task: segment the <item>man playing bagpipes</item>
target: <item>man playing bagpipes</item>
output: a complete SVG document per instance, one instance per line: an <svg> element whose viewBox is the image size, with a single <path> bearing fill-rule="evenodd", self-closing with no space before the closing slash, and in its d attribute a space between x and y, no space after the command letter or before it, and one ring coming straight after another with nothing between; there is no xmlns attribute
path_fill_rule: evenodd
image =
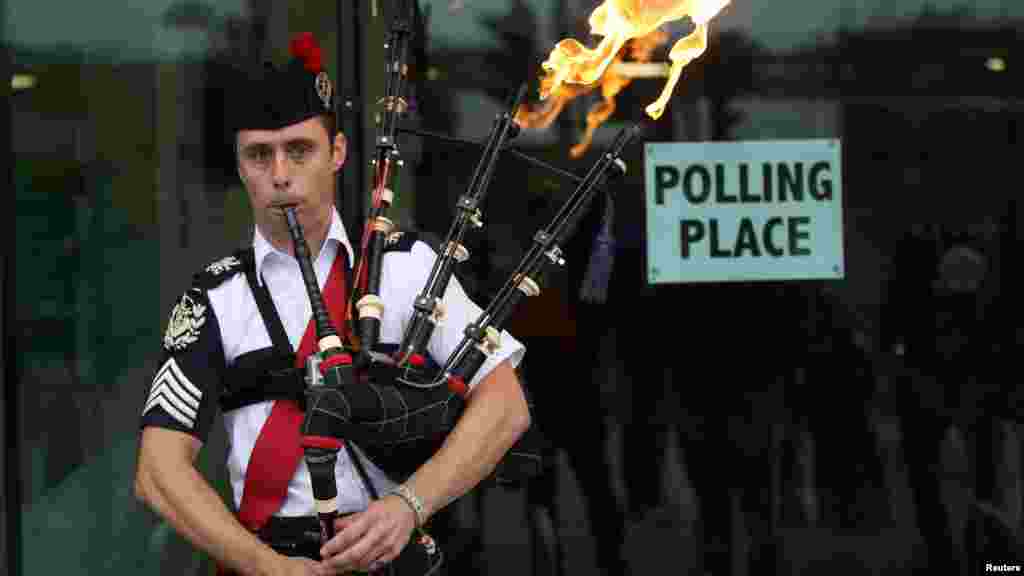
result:
<svg viewBox="0 0 1024 576"><path fill-rule="evenodd" d="M336 496L314 502L314 480L302 452L318 439L303 431L303 390L310 377L305 360L317 347L316 306L306 292L323 292L323 306L339 339L347 341L348 296L352 293L352 264L358 253L350 244L335 207L335 177L346 157L346 138L335 130L332 85L320 63L320 49L308 34L292 41L292 61L280 69L268 65L243 75L231 100L238 172L250 200L255 226L251 247L202 268L172 311L163 344L164 354L145 401L135 483L137 495L191 543L214 558L225 572L259 575L337 574L358 571L404 574L423 573L421 559L434 553L433 544L422 528L428 518L485 480L530 425L529 407L514 371L526 349L506 332L468 385L464 408L440 447L407 477L386 473L358 442L335 443ZM437 253L413 234L391 234L380 258L379 297L384 304L379 323L379 357L397 347ZM445 316L428 341L425 372L444 362L463 338L463 331L481 312L454 279L443 296ZM229 440L228 466L236 514L229 509L193 465L218 412L222 412ZM337 514L325 544L318 514L326 501ZM303 238L309 252L304 266L297 240Z"/></svg>

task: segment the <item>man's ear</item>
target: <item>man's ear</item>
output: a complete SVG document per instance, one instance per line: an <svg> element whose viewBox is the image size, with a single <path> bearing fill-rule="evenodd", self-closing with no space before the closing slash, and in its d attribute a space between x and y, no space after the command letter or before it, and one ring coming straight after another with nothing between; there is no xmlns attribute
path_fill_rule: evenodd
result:
<svg viewBox="0 0 1024 576"><path fill-rule="evenodd" d="M340 170L346 158L347 150L347 141L343 133L339 132L335 136L332 148L333 162L335 171Z"/></svg>

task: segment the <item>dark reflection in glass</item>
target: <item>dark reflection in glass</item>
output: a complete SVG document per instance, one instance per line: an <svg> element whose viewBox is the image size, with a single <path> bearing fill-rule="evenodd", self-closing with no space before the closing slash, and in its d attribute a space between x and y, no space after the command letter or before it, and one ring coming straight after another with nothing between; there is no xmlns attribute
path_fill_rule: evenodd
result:
<svg viewBox="0 0 1024 576"><path fill-rule="evenodd" d="M1018 526L1011 484L1021 479L1019 434L1016 385L998 375L1009 350L1019 350L1011 256L1020 244L1014 171L1022 109L1018 60L1024 9L1014 2L832 2L731 3L712 23L708 52L687 68L664 117L644 135L648 141L841 140L845 274L841 280L646 286L643 159L638 152L626 160L636 167L617 187L614 208L614 271L606 305L585 304L578 296L607 205L598 201L568 249L568 268L549 277L544 292L523 304L510 323L529 348L523 375L538 404L534 420L553 437L558 467L528 490L538 573L560 573L559 563L604 567L608 574L668 563L683 573L785 573L800 566L837 567L856 555L858 567L983 566L985 559L1012 558ZM598 2L499 1L430 6L420 112L435 130L481 139L504 97L518 82L530 81L534 103L540 62L557 39L571 37L593 47L586 20ZM557 174L505 159L488 200L489 228L473 253L479 277L498 285L572 187ZM574 161L567 157L600 93L592 90L566 106L549 129L525 130L515 145L567 170L582 174L624 121L639 120L664 80L636 79L615 98L615 112L595 134L592 152ZM419 207L418 221L442 231L465 178L442 167L439 148L425 150L417 186L449 190L449 202ZM584 504L595 549L565 545L579 509L565 500L566 477ZM667 27L671 37L652 59L665 62L667 47L692 28L685 20ZM475 151L447 151L471 166ZM477 563L496 552L481 546Z"/></svg>
<svg viewBox="0 0 1024 576"><path fill-rule="evenodd" d="M139 411L156 361L170 303L185 287L189 270L239 243L248 227L243 192L215 161L225 143L211 70L217 64L263 54L270 8L267 2L225 2L199 3L145 2L130 10L111 4L62 6L60 19L46 3L7 2L9 49L13 62L10 99L16 270L11 275L17 308L6 324L15 342L13 374L17 383L20 493L20 503L19 574L142 571L154 573L199 573L207 561L134 499L132 483ZM217 448L220 438L204 453L202 467L219 490L226 490ZM52 553L59 540L61 553Z"/></svg>

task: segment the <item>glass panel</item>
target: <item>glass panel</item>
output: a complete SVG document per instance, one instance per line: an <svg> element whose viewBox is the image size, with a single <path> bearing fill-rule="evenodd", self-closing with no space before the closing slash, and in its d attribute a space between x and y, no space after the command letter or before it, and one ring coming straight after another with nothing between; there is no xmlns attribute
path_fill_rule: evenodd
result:
<svg viewBox="0 0 1024 576"><path fill-rule="evenodd" d="M6 323L16 339L15 369L18 398L17 414L22 494L21 510L20 565L17 574L130 573L198 574L210 572L209 562L133 496L139 414L154 372L171 305L187 287L193 272L249 241L251 216L224 133L221 73L225 66L286 56L290 11L284 4L253 0L101 2L74 3L18 0L5 3L5 34L13 63L11 107L16 225L14 285L17 315ZM293 5L294 24L319 34L329 68L335 71L335 7L322 5L316 10ZM225 437L219 424L201 455L200 469L225 498L229 495L223 465Z"/></svg>

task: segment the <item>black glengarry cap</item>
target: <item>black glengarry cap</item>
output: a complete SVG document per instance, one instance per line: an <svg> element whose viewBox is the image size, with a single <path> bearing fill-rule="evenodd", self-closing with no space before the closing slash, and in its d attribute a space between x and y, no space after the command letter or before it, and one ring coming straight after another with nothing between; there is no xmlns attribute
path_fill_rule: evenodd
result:
<svg viewBox="0 0 1024 576"><path fill-rule="evenodd" d="M291 41L289 47L291 58L285 66L277 67L269 62L249 70L240 70L233 102L228 103L230 109L234 109L232 131L247 130L277 130L320 115L333 114L334 87L322 63L322 51L312 33L306 32L296 35Z"/></svg>

